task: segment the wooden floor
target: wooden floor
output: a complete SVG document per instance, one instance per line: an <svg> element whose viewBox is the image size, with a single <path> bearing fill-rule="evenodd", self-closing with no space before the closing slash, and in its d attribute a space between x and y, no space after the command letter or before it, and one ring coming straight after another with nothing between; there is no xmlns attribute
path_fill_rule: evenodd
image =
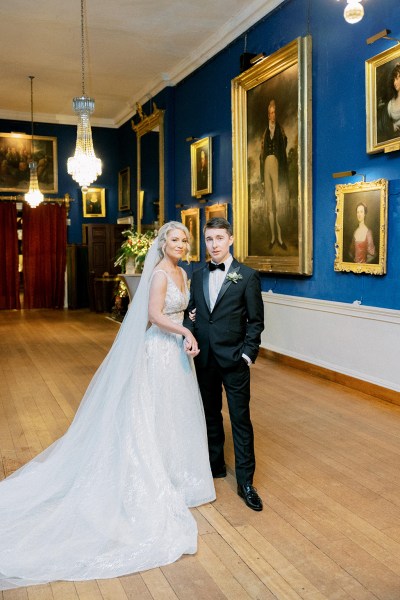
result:
<svg viewBox="0 0 400 600"><path fill-rule="evenodd" d="M228 478L216 481L217 501L193 511L199 526L199 548L196 556L184 558L169 566L117 579L72 583L58 583L19 589L0 593L3 600L170 600L265 599L400 600L400 407L265 359L259 359L252 369L252 413L255 430L257 465L255 484L265 503L264 512L256 513L247 508L236 493L230 432L227 425ZM72 418L90 378L110 346L119 326L105 317L84 311L65 312L33 310L22 312L0 311L0 476L7 475L34 456L64 432Z"/></svg>

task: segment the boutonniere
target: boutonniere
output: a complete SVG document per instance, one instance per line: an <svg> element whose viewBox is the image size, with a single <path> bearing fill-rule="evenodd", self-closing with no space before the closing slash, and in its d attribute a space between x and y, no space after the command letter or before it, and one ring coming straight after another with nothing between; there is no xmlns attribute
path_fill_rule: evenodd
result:
<svg viewBox="0 0 400 600"><path fill-rule="evenodd" d="M236 272L237 271L234 271L227 274L226 279L228 281L237 284L237 282L243 278L241 274Z"/></svg>

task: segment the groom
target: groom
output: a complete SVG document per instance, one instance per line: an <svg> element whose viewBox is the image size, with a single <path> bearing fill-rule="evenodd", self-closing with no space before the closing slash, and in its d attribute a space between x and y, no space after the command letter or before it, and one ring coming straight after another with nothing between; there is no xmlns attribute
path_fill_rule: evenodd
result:
<svg viewBox="0 0 400 600"><path fill-rule="evenodd" d="M255 468L254 439L249 407L250 399L250 366L256 359L264 326L264 314L259 275L256 271L238 262L229 252L233 242L232 228L227 219L216 217L209 220L204 227L205 243L212 262L193 273L188 311L196 310L194 323L188 316L184 324L192 331L197 339L200 352L195 359L196 371L205 411L211 468L214 478L225 477L224 443L225 439L222 414L222 385L225 389L231 421L235 456L235 468L239 495L252 510L261 511L263 507L262 501L252 484Z"/></svg>

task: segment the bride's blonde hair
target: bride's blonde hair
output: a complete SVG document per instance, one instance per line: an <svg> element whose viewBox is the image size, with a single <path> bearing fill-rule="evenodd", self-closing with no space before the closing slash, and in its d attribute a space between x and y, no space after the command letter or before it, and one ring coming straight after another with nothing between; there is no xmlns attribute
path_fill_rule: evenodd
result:
<svg viewBox="0 0 400 600"><path fill-rule="evenodd" d="M190 234L188 229L183 223L175 221L169 221L162 226L158 231L158 251L160 260L164 257L165 253L165 248L168 234L172 231L178 229L184 232L187 238L186 249L185 255L183 256L183 260L187 260L189 263L190 257Z"/></svg>

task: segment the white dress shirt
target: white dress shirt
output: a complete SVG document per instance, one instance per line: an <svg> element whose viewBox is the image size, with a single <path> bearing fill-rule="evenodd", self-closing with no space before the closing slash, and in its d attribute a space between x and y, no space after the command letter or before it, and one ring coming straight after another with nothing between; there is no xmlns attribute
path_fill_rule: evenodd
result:
<svg viewBox="0 0 400 600"><path fill-rule="evenodd" d="M225 270L223 271L219 269L210 272L209 277L209 288L210 304L211 312L214 307L219 293L227 274L233 260L231 253L228 257L224 262L225 266Z"/></svg>

